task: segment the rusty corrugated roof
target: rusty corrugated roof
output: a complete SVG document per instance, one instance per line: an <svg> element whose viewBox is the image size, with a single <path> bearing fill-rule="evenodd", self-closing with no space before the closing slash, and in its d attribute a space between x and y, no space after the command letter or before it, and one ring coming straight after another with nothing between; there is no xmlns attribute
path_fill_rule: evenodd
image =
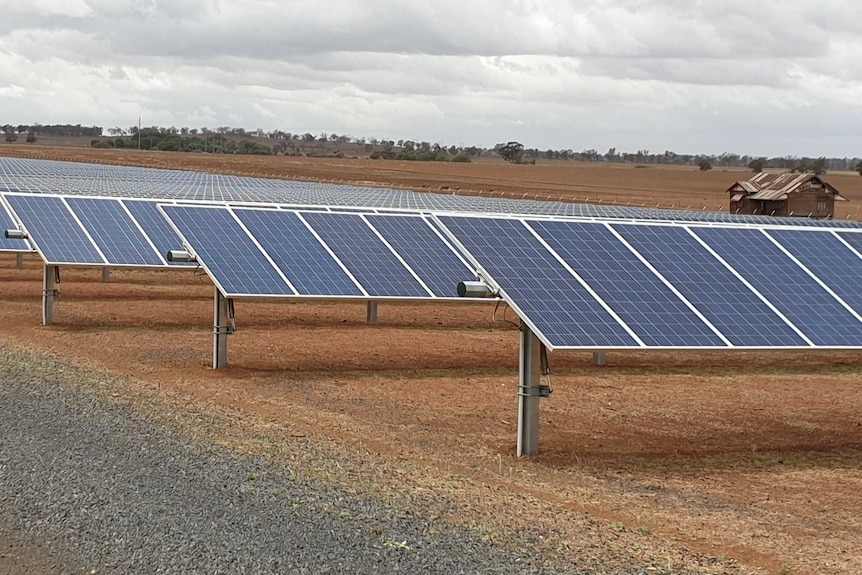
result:
<svg viewBox="0 0 862 575"><path fill-rule="evenodd" d="M818 180L826 188L834 194L835 200L845 200L836 189L816 175L809 173L780 173L780 174L760 172L747 181L740 181L735 184L750 194L747 199L756 200L765 200L770 201L787 199L789 194L804 184L814 179Z"/></svg>

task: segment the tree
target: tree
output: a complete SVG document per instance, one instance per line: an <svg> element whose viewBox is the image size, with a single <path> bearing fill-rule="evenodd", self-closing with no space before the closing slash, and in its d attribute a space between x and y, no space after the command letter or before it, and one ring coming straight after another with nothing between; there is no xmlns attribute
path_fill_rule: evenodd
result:
<svg viewBox="0 0 862 575"><path fill-rule="evenodd" d="M699 168L700 171L708 171L712 169L712 165L710 161L704 158L700 160L697 164Z"/></svg>
<svg viewBox="0 0 862 575"><path fill-rule="evenodd" d="M511 141L505 144L496 144L495 149L500 156L506 161L512 163L520 163L524 154L524 145L516 141Z"/></svg>
<svg viewBox="0 0 862 575"><path fill-rule="evenodd" d="M820 157L812 162L811 171L816 175L822 175L826 173L827 161L825 157Z"/></svg>
<svg viewBox="0 0 862 575"><path fill-rule="evenodd" d="M766 162L766 158L755 158L748 163L748 168L750 168L753 172L758 173L763 171Z"/></svg>
<svg viewBox="0 0 862 575"><path fill-rule="evenodd" d="M856 164L855 169L862 177L862 160L861 160Z"/></svg>
<svg viewBox="0 0 862 575"><path fill-rule="evenodd" d="M380 153L380 157L387 160L395 159L396 155L397 155L394 151L394 144L388 141L383 145L383 149Z"/></svg>

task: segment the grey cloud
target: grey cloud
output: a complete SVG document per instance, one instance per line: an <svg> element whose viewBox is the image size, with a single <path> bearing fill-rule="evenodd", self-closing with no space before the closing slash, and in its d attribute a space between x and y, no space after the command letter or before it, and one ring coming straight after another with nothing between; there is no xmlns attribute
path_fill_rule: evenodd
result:
<svg viewBox="0 0 862 575"><path fill-rule="evenodd" d="M73 121L125 125L142 115L151 123L223 125L240 122L255 127L419 138L491 145L503 139L518 139L537 147L612 147L710 151L759 146L813 148L816 144L790 131L779 139L783 126L804 119L805 127L824 146L851 145L847 133L861 129L854 106L862 99L862 71L857 62L862 43L862 6L848 0L692 2L688 0L438 0L432 3L338 0L39 0L26 2L0 0L0 105L8 117L17 116L22 121ZM762 126L754 135L744 127Z"/></svg>
<svg viewBox="0 0 862 575"><path fill-rule="evenodd" d="M814 56L823 54L830 36L822 33L826 18L808 18L806 10L794 10L783 4L724 3L638 2L456 2L442 0L429 5L389 1L355 3L347 0L333 0L323 5L315 1L272 2L252 1L241 2L138 0L87 0L93 14L86 18L52 17L18 14L15 26L62 26L100 35L113 50L126 54L171 55L200 59L225 54L267 59L322 52L369 52L444 55L519 55L680 57L725 58L752 56ZM840 3L855 11L849 3L826 2L823 11L841 13Z"/></svg>

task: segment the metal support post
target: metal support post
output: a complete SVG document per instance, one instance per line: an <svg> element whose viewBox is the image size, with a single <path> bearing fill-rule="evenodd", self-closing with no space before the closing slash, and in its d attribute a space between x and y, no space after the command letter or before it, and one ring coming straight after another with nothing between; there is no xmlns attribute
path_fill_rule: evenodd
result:
<svg viewBox="0 0 862 575"><path fill-rule="evenodd" d="M518 436L517 443L517 456L534 455L538 453L539 447L539 419L540 409L542 364L541 355L542 343L525 324L520 331L519 396Z"/></svg>
<svg viewBox="0 0 862 575"><path fill-rule="evenodd" d="M593 364L599 366L607 366L607 352L601 351L593 352Z"/></svg>
<svg viewBox="0 0 862 575"><path fill-rule="evenodd" d="M110 281L110 268L108 267L103 267L102 270L102 282L106 283Z"/></svg>
<svg viewBox="0 0 862 575"><path fill-rule="evenodd" d="M213 340L213 369L221 369L227 367L227 339L229 331L229 322L228 301L216 287L214 290L214 317Z"/></svg>
<svg viewBox="0 0 862 575"><path fill-rule="evenodd" d="M19 269L23 269L24 267L24 254L22 253L18 253L17 256L17 268Z"/></svg>
<svg viewBox="0 0 862 575"><path fill-rule="evenodd" d="M367 301L367 323L372 324L376 324L378 320L378 301Z"/></svg>
<svg viewBox="0 0 862 575"><path fill-rule="evenodd" d="M59 282L59 267L45 265L43 271L43 325L51 325L54 321L54 306L59 293L57 286Z"/></svg>

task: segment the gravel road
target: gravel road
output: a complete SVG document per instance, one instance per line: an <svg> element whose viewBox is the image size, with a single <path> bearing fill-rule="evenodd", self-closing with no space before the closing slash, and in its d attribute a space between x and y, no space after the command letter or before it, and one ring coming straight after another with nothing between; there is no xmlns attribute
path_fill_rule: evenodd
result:
<svg viewBox="0 0 862 575"><path fill-rule="evenodd" d="M244 457L226 449L201 443L181 431L143 417L116 402L107 401L77 385L68 385L67 365L0 348L0 573L192 574L245 573L448 573L592 573L553 554L543 557L526 543L523 549L486 540L474 531L438 524L420 512L402 509L370 496L353 494L261 457ZM618 556L601 573L658 573L656 567L621 565ZM77 369L75 378L91 377Z"/></svg>
<svg viewBox="0 0 862 575"><path fill-rule="evenodd" d="M429 533L430 520L368 498L347 494L329 485L297 478L291 469L259 459L243 458L225 450L191 442L179 432L137 417L121 406L110 404L57 382L33 378L25 360L2 353L0 370L0 551L8 564L18 560L18 572L101 573L501 573L550 572L528 554L512 555L466 532ZM578 572L572 566L555 565L551 572Z"/></svg>

